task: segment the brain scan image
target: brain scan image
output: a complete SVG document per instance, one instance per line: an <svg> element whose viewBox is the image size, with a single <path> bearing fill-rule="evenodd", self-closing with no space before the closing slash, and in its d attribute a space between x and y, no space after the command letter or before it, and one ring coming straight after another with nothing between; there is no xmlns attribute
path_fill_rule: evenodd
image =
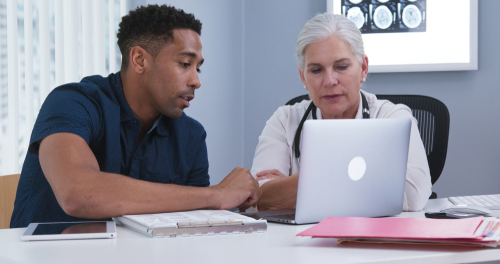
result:
<svg viewBox="0 0 500 264"><path fill-rule="evenodd" d="M422 21L422 15L419 9L414 5L408 5L403 9L402 20L405 25L409 28L415 28L419 26Z"/></svg>
<svg viewBox="0 0 500 264"><path fill-rule="evenodd" d="M382 5L376 8L373 16L373 20L376 26L381 29L385 29L389 27L392 24L393 16L390 10L384 5Z"/></svg>
<svg viewBox="0 0 500 264"><path fill-rule="evenodd" d="M354 22L355 24L358 28L359 29L363 26L365 22L365 18L363 13L359 7L354 7L350 9L349 9L347 13L347 18Z"/></svg>
<svg viewBox="0 0 500 264"><path fill-rule="evenodd" d="M355 24L362 34L395 33L403 33L426 32L427 28L426 14L427 10L427 0L334 0L335 3L340 2L341 6L340 12Z"/></svg>

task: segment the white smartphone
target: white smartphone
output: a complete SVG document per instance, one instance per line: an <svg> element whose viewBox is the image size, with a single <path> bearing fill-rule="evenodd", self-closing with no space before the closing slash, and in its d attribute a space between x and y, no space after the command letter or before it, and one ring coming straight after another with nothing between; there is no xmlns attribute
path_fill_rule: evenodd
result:
<svg viewBox="0 0 500 264"><path fill-rule="evenodd" d="M97 221L95 222L68 222L46 223L30 223L25 232L21 237L21 241L50 240L82 239L111 238L116 238L116 224L112 221Z"/></svg>

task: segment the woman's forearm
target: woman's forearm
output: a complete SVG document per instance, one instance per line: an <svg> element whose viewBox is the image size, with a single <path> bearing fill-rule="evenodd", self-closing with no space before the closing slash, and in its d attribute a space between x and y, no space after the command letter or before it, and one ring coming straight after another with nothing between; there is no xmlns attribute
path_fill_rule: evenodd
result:
<svg viewBox="0 0 500 264"><path fill-rule="evenodd" d="M259 211L276 210L290 209L294 209L296 205L297 190L298 178L298 174L295 174L286 178L278 179L267 182L261 186L262 194L261 198L258 203L258 207Z"/></svg>

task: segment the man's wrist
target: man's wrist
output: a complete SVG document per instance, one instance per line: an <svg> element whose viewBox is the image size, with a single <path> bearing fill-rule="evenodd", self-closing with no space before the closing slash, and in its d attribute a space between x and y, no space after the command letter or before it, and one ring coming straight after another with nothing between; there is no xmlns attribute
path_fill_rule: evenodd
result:
<svg viewBox="0 0 500 264"><path fill-rule="evenodd" d="M208 191L209 189L208 198L209 209L219 210L222 206L221 191L219 186L218 185L207 187Z"/></svg>

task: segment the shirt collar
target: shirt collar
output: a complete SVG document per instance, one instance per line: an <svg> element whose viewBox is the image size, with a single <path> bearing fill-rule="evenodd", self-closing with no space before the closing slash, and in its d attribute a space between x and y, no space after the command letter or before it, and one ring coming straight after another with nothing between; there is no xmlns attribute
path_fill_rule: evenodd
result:
<svg viewBox="0 0 500 264"><path fill-rule="evenodd" d="M148 133L152 132L156 127L157 129L157 134L161 136L169 136L169 131L168 126L170 119L164 116L165 115L160 115L151 128L147 133Z"/></svg>
<svg viewBox="0 0 500 264"><path fill-rule="evenodd" d="M124 122L132 120L137 120L138 122L138 119L133 112L130 107L127 101L126 100L123 90L123 88L120 76L120 72L115 73L117 74L113 74L109 76L110 80L110 83L113 89L115 96L116 99L120 107L120 122Z"/></svg>
<svg viewBox="0 0 500 264"><path fill-rule="evenodd" d="M169 128L172 121L171 118L168 117L163 115L160 115L160 116L157 120L153 126L153 128L156 127L157 133L158 135L163 136L169 136Z"/></svg>
<svg viewBox="0 0 500 264"><path fill-rule="evenodd" d="M162 116L158 117L151 128L147 133L150 133L153 129L157 127L159 122L161 118L161 117Z"/></svg>

